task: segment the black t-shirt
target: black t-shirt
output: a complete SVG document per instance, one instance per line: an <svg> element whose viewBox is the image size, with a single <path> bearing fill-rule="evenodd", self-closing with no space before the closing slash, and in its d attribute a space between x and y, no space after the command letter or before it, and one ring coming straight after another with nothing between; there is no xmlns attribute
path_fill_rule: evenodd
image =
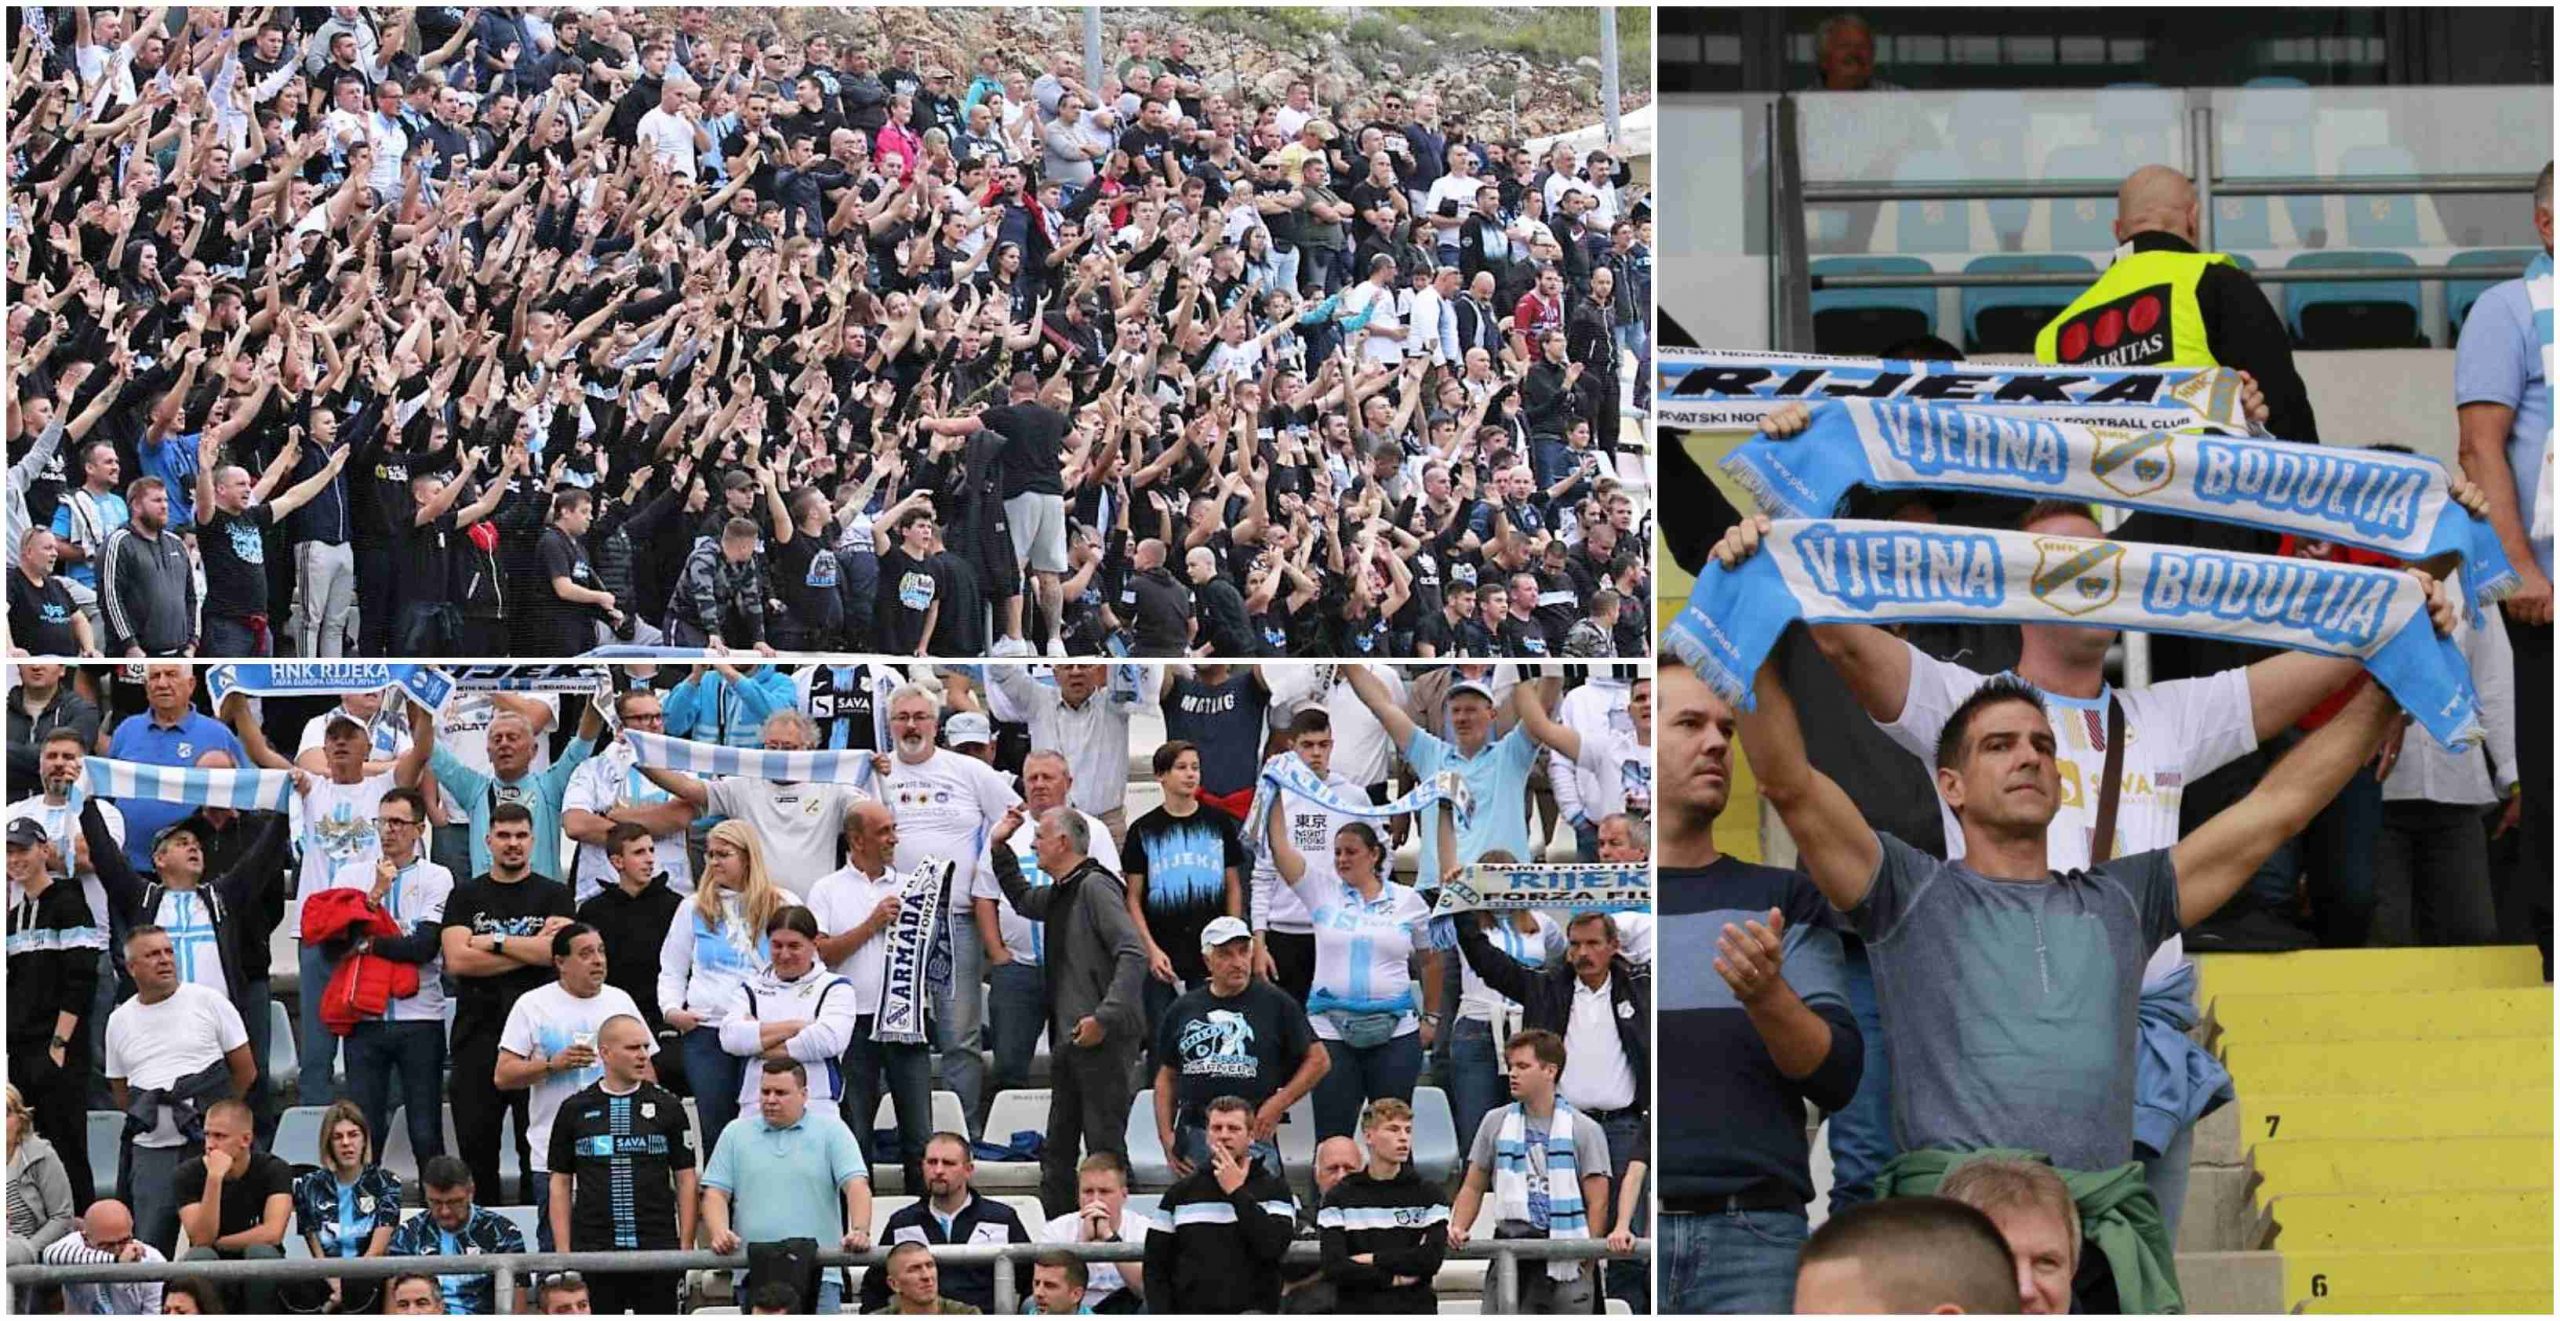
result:
<svg viewBox="0 0 2560 1321"><path fill-rule="evenodd" d="M1003 436L1007 444L1002 452L1002 497L1006 499L1025 493L1064 495L1061 461L1064 441L1070 425L1066 415L1037 402L986 409L978 417L985 426Z"/></svg>
<svg viewBox="0 0 2560 1321"><path fill-rule="evenodd" d="M77 636L71 623L76 609L64 580L58 575L49 575L42 587L29 582L22 573L13 571L8 574L8 619L12 645L34 656L78 656Z"/></svg>
<svg viewBox="0 0 2560 1321"><path fill-rule="evenodd" d="M1223 1095L1236 1095L1257 1107L1284 1086L1303 1061L1313 1038L1307 1012L1291 995L1258 977L1234 998L1219 998L1205 984L1182 995L1169 1008L1157 1027L1156 1058L1176 1071L1177 1116L1199 1122L1210 1102Z"/></svg>
<svg viewBox="0 0 2560 1321"><path fill-rule="evenodd" d="M791 540L771 545L771 565L774 584L785 604L789 622L815 633L832 633L842 626L842 599L838 590L840 565L831 549L814 536L796 530Z"/></svg>
<svg viewBox="0 0 2560 1321"><path fill-rule="evenodd" d="M534 874L516 882L503 883L484 873L456 886L446 904L444 926L466 928L474 938L497 934L513 937L537 935L549 916L574 917L573 893L566 885ZM454 1034L457 1039L474 1030L497 1033L518 996L555 980L555 971L546 967L527 967L488 977L455 976L457 989Z"/></svg>
<svg viewBox="0 0 2560 1321"><path fill-rule="evenodd" d="M1511 657L1545 658L1554 655L1546 629L1534 619L1525 619L1515 616L1507 616L1502 623L1499 635L1501 654Z"/></svg>
<svg viewBox="0 0 2560 1321"><path fill-rule="evenodd" d="M1236 869L1240 884L1253 859L1243 844L1236 819L1219 809L1196 803L1191 815L1177 817L1160 805L1130 824L1122 850L1123 870L1132 888L1143 888L1145 914L1153 941L1168 954L1177 976L1188 982L1206 979L1206 964L1198 945L1201 932L1211 920L1226 913L1226 871Z"/></svg>
<svg viewBox="0 0 2560 1321"><path fill-rule="evenodd" d="M1426 643L1432 648L1431 654L1436 657L1447 657L1454 654L1456 637L1442 610L1434 610L1420 617L1415 624L1413 643L1417 654Z"/></svg>
<svg viewBox="0 0 2560 1321"><path fill-rule="evenodd" d="M544 619L553 643L550 655L575 655L590 650L595 642L591 623L601 611L597 607L559 597L554 590L555 579L567 576L576 587L600 591L601 585L582 543L556 526L544 528L537 547L540 586L533 598L541 603L538 617Z"/></svg>
<svg viewBox="0 0 2560 1321"><path fill-rule="evenodd" d="M1132 160L1143 162L1144 173L1160 176L1164 173L1162 162L1165 155L1171 147L1171 134L1163 129L1151 130L1141 127L1131 127L1120 134L1118 145Z"/></svg>
<svg viewBox="0 0 2560 1321"><path fill-rule="evenodd" d="M236 1162L221 1188L218 1238L256 1228L263 1220L267 1198L277 1195L291 1196L294 1170L287 1162L268 1153L253 1150L244 1162ZM199 1202L204 1194L207 1175L205 1161L200 1156L180 1164L173 1177L172 1191L179 1209Z"/></svg>
<svg viewBox="0 0 2560 1321"><path fill-rule="evenodd" d="M547 1166L552 1173L569 1173L573 1180L569 1243L560 1245L563 1251L678 1250L675 1176L697 1165L693 1131L677 1096L645 1080L630 1094L614 1096L601 1081L563 1100L552 1123Z"/></svg>
<svg viewBox="0 0 2560 1321"><path fill-rule="evenodd" d="M944 595L942 578L935 568L939 555L917 560L895 544L880 556L879 593L873 614L883 651L898 656L912 656L925 641L926 618L935 602Z"/></svg>
<svg viewBox="0 0 2560 1321"><path fill-rule="evenodd" d="M1483 625L1479 616L1470 615L1460 621L1453 631L1455 639L1454 655L1469 658L1495 658L1505 654L1501 641Z"/></svg>
<svg viewBox="0 0 2560 1321"><path fill-rule="evenodd" d="M1198 746L1202 760L1202 792L1222 795L1252 786L1260 769L1267 696L1253 673L1239 668L1225 682L1213 685L1195 677L1178 679L1163 712L1168 737L1189 740Z"/></svg>
<svg viewBox="0 0 2560 1321"><path fill-rule="evenodd" d="M268 613L264 532L274 523L271 505L261 502L235 514L215 510L203 518L197 538L205 575L207 613L229 617L246 617Z"/></svg>

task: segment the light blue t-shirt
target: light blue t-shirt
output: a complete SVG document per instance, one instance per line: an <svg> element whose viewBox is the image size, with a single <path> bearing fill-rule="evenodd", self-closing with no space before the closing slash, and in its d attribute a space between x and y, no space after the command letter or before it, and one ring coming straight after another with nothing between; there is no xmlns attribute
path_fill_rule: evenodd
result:
<svg viewBox="0 0 2560 1321"><path fill-rule="evenodd" d="M533 840L530 863L533 873L558 880L570 875L562 870L558 846L562 833L562 804L569 778L591 753L594 741L580 737L550 766L509 783L499 782L493 773L468 766L441 743L432 750L431 766L439 783L468 812L472 875L482 875L489 870L490 854L486 838L491 808L499 801L521 802L532 814Z"/></svg>
<svg viewBox="0 0 2560 1321"><path fill-rule="evenodd" d="M706 1187L723 1190L732 1200L731 1228L743 1241L756 1242L810 1236L829 1242L843 1231L819 1232L842 1222L842 1187L850 1180L870 1177L854 1135L829 1105L809 1109L798 1123L787 1129L773 1130L759 1112L742 1115L723 1131L702 1181Z"/></svg>
<svg viewBox="0 0 2560 1321"><path fill-rule="evenodd" d="M2539 339L2524 281L2512 280L2496 284L2479 298L2462 328L2456 348L2455 404L2494 403L2516 410L2506 449L2524 524L2530 531L2540 497L2540 476L2553 422ZM2547 538L2532 543L2536 560L2545 575L2553 573L2553 543Z"/></svg>
<svg viewBox="0 0 2560 1321"><path fill-rule="evenodd" d="M64 564L64 575L94 591L97 587L97 550L102 549L106 535L127 524L130 519L129 506L122 495L110 491L93 495L98 514L96 529L99 541L90 558L75 564ZM56 509L51 528L59 541L73 541L73 492L65 491Z"/></svg>
<svg viewBox="0 0 2560 1321"><path fill-rule="evenodd" d="M1461 860L1471 862L1490 851L1502 850L1524 863L1539 860L1532 854L1526 819L1526 781L1540 749L1523 726L1517 726L1469 757L1461 756L1454 744L1418 727L1401 752L1418 777L1425 780L1445 769L1458 771L1473 797L1472 814L1458 829L1457 839ZM1420 825L1421 847L1417 889L1437 889L1443 870L1437 856L1437 818L1428 813Z"/></svg>

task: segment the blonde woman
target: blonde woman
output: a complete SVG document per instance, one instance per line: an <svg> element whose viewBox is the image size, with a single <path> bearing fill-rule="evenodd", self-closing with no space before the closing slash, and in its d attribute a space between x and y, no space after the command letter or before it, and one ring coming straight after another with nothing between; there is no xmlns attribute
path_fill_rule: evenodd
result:
<svg viewBox="0 0 2560 1321"><path fill-rule="evenodd" d="M690 902L677 910L661 947L657 991L666 1023L681 1032L685 1075L697 1099L703 1151L713 1150L723 1129L736 1113L745 1062L721 1048L718 1030L727 1006L750 977L770 970L769 946L763 933L770 918L794 900L769 879L760 835L742 820L730 819L713 828L705 846L705 868Z"/></svg>
<svg viewBox="0 0 2560 1321"><path fill-rule="evenodd" d="M44 1248L72 1231L74 1210L69 1180L60 1156L48 1141L35 1133L32 1114L15 1085L6 1088L6 1196L7 1200L6 1261L10 1267L37 1263ZM23 1314L32 1310L31 1299L21 1294L13 1311Z"/></svg>
<svg viewBox="0 0 2560 1321"><path fill-rule="evenodd" d="M398 1178L377 1164L373 1135L360 1106L344 1098L327 1107L320 1124L316 1168L297 1179L291 1192L297 1227L315 1259L375 1257L384 1255L401 1215L402 1186ZM336 1312L371 1312L378 1297L378 1281L330 1279L328 1286Z"/></svg>

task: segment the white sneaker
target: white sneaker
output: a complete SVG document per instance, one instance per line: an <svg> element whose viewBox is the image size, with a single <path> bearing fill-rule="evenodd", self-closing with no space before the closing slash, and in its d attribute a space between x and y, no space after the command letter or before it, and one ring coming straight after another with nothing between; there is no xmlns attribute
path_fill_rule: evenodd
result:
<svg viewBox="0 0 2560 1321"><path fill-rule="evenodd" d="M1061 638L1053 635L1047 645L1046 654L1052 658L1064 659L1068 657L1069 653ZM1026 644L1026 654L1028 649Z"/></svg>
<svg viewBox="0 0 2560 1321"><path fill-rule="evenodd" d="M1001 638L995 642L989 653L991 657L1003 657L1026 656L1034 654L1027 640L1016 638Z"/></svg>

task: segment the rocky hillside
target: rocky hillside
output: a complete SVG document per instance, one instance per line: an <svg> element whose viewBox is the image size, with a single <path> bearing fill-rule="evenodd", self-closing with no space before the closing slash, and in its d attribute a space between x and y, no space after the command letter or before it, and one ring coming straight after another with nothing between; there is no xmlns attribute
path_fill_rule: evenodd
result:
<svg viewBox="0 0 2560 1321"><path fill-rule="evenodd" d="M1212 91L1277 102L1292 77L1314 71L1319 104L1333 105L1386 84L1438 94L1446 117L1498 138L1526 138L1578 128L1598 118L1601 84L1597 19L1593 10L1401 7L1180 9L1114 7L1105 11L1106 59L1117 59L1121 34L1136 23L1159 35L1185 32ZM761 27L771 19L794 38L821 31L840 42L857 39L885 52L886 43L912 39L928 61L943 63L965 78L974 67L974 54L992 46L1031 73L1051 50L1081 50L1083 13L1079 7L836 7L716 8L721 26ZM1649 23L1642 9L1619 10L1622 113L1650 101Z"/></svg>

